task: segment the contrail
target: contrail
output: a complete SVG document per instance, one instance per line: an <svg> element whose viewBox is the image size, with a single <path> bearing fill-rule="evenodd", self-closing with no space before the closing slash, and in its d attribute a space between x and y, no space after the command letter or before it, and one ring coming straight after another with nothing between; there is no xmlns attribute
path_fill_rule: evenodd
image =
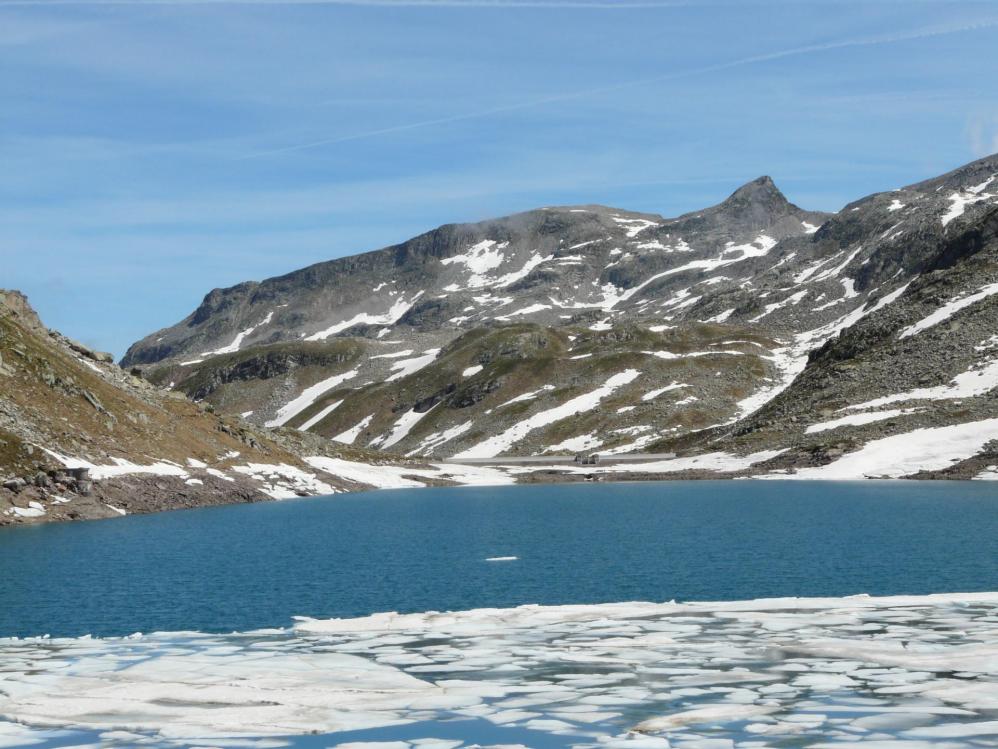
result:
<svg viewBox="0 0 998 749"><path fill-rule="evenodd" d="M612 84L600 87L553 95L502 106L456 115L419 121L348 135L329 138L257 152L237 157L241 160L291 152L433 126L489 117L495 115L614 92L626 89L791 57L848 48L873 46L967 32L998 27L998 18L957 25L927 27L906 32L813 44L745 57L710 65Z"/></svg>
<svg viewBox="0 0 998 749"><path fill-rule="evenodd" d="M680 7L767 5L793 4L794 0L0 0L0 7L93 6L330 6L456 8L508 8L593 9L605 10L634 9L666 9ZM881 4L917 3L926 5L954 3L958 0L867 0ZM814 5L846 4L851 0L813 0Z"/></svg>
<svg viewBox="0 0 998 749"><path fill-rule="evenodd" d="M105 5L128 6L220 6L229 5L290 6L325 5L336 6L454 8L530 8L599 9L606 10L629 9L663 9L694 5L696 0L593 0L589 3L585 0L0 0L0 8L7 6L98 6Z"/></svg>

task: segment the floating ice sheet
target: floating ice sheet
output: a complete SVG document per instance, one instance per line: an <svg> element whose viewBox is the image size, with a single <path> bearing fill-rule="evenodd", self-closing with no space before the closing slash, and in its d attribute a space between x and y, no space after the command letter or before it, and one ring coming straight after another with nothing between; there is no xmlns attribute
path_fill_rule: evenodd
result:
<svg viewBox="0 0 998 749"><path fill-rule="evenodd" d="M727 603L666 604L636 603L488 609L454 613L380 614L349 620L300 620L294 628L225 635L166 633L102 640L88 638L0 640L0 746L147 746L304 747L350 745L452 749L474 743L606 747L705 747L822 746L834 748L994 747L998 732L998 592L885 598L772 599Z"/></svg>

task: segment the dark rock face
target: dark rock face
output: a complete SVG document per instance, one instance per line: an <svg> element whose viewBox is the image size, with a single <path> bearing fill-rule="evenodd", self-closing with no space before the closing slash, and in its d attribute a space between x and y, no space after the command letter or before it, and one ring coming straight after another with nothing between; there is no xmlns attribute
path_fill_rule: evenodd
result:
<svg viewBox="0 0 998 749"><path fill-rule="evenodd" d="M198 397L213 399L219 385L253 380L254 386L232 401L262 424L307 384L323 382L322 374L353 369L290 423L333 438L369 416L359 441L376 446L389 441L393 450L453 454L592 390L622 371L637 371L641 376L569 426L543 425L512 450L538 452L593 435L605 446L694 446L719 436L756 448L763 433L776 444L794 443L822 411L888 387L887 370L901 368L904 382L940 382L989 355L961 356L943 339L930 352L914 341L897 342L898 327L920 312L981 288L998 232L998 157L988 157L931 180L857 200L834 215L808 211L789 202L768 176L751 181L716 206L670 219L600 206L551 207L475 224L443 226L393 247L318 264L280 277L211 292L190 317L133 345L125 359ZM270 360L266 347L355 341L364 351L349 362L313 362L310 377L288 384L292 359ZM846 448L821 444L801 450L812 464ZM959 344L974 350L980 329L972 325ZM883 376L869 369L871 350L886 364ZM241 363L220 368L216 363L234 355ZM672 385L666 396L645 397Z"/></svg>
<svg viewBox="0 0 998 749"><path fill-rule="evenodd" d="M471 225L446 225L394 247L319 264L267 281L211 291L190 317L131 346L122 363L124 367L199 358L204 354L231 347L237 336L247 330L238 347L304 338L318 340L370 331L372 326L464 330L503 319L503 313L545 303L546 308L529 313L531 322L560 322L558 305L548 300L554 289L562 310L634 308L644 294L611 305L613 295L639 286L650 277L686 261L711 258L723 250L726 242L752 242L762 232L776 240L805 233L805 224L818 225L828 216L802 210L788 202L767 176L743 186L719 206L672 220L597 206L544 209ZM688 279L684 273L659 286L660 294ZM608 298L602 287L609 284L615 288ZM672 248L673 241L691 244Z"/></svg>

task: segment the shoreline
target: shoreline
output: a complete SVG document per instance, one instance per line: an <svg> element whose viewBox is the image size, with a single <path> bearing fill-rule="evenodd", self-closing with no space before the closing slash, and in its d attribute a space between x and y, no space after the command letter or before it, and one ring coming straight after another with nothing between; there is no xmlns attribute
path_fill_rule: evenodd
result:
<svg viewBox="0 0 998 749"><path fill-rule="evenodd" d="M550 604L528 603L504 607L480 607L454 610L380 611L353 617L315 617L292 615L288 626L218 631L184 629L135 632L125 635L96 635L91 633L69 636L42 634L18 636L0 634L0 644L89 640L100 641L132 641L145 638L163 638L173 636L245 637L300 634L310 636L321 636L351 633L387 632L456 625L492 619L506 623L533 618L563 621L597 620L610 613L622 618L643 618L660 615L691 615L708 612L774 612L819 610L840 605L864 610L885 607L949 604L998 604L998 589L982 591L961 591L914 594L873 595L861 592L838 596L787 596L718 600L624 601Z"/></svg>
<svg viewBox="0 0 998 749"><path fill-rule="evenodd" d="M55 523L101 520L198 508L336 496L396 489L482 487L518 485L527 486L585 483L656 483L690 481L748 481L880 482L953 481L981 482L993 479L961 472L933 471L898 477L865 476L824 478L806 475L763 473L748 469L726 472L702 469L661 472L637 470L641 463L626 461L626 468L614 470L614 463L596 469L557 464L530 468L512 463L469 466L463 463L431 462L408 466L389 463L377 465L322 458L305 458L317 474L305 477L299 468L283 475L287 483L260 486L260 475L237 466L226 475L200 475L196 480L177 474L124 473L94 481L91 495L50 505L51 512L21 516L3 512L2 500L15 507L11 491L0 488L0 529ZM353 478L316 467L330 461L353 468ZM324 488L335 488L331 492L313 493L316 483ZM20 505L40 502L30 497L20 497ZM288 466L254 466L258 469L292 469ZM357 475L371 479L371 484L357 479Z"/></svg>

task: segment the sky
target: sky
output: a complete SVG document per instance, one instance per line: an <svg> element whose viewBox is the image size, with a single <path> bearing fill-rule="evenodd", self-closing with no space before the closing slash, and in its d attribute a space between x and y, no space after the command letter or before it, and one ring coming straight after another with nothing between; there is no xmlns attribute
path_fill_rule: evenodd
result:
<svg viewBox="0 0 998 749"><path fill-rule="evenodd" d="M312 263L387 246L446 223L474 221L547 205L596 203L671 216L717 203L745 182L767 173L793 202L808 209L834 210L859 197L931 177L998 149L998 3L933 0L702 0L0 0L0 287L24 290L47 324L89 345L121 355L129 344L188 315L210 289L279 275Z"/></svg>

